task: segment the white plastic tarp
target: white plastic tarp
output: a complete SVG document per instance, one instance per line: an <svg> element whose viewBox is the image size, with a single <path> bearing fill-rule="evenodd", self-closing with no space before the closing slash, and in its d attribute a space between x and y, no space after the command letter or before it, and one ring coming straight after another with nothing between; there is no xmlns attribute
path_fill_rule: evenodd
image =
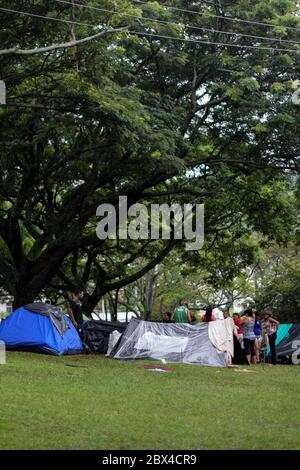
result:
<svg viewBox="0 0 300 470"><path fill-rule="evenodd" d="M214 346L209 337L208 332L208 323L201 323L196 325L182 324L167 324L155 322L148 322L135 319L132 319L124 333L116 352L115 351L114 358L119 359L143 359L150 358L172 362L178 362L192 364L199 364L213 366L226 366L227 360L227 351L220 351Z"/></svg>

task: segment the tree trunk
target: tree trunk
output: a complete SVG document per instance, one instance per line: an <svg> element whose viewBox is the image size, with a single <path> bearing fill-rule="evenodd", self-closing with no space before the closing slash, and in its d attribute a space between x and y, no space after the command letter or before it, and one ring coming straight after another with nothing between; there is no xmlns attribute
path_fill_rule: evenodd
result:
<svg viewBox="0 0 300 470"><path fill-rule="evenodd" d="M154 303L156 296L157 283L157 279L159 272L159 268L157 265L156 268L145 275L145 282L143 295L144 317L146 321L151 319Z"/></svg>
<svg viewBox="0 0 300 470"><path fill-rule="evenodd" d="M103 296L104 294L101 283L98 283L95 288L91 295L86 295L83 304L83 310L85 314L90 318L92 314L97 305Z"/></svg>
<svg viewBox="0 0 300 470"><path fill-rule="evenodd" d="M115 298L113 303L112 320L114 322L118 321L117 320L118 303L119 293L119 289L117 289L115 294Z"/></svg>
<svg viewBox="0 0 300 470"><path fill-rule="evenodd" d="M15 310L20 307L34 302L36 296L34 292L20 290L19 292L18 290L14 296L13 305L13 310Z"/></svg>
<svg viewBox="0 0 300 470"><path fill-rule="evenodd" d="M108 321L108 309L107 300L104 296L104 303L105 317L105 321Z"/></svg>

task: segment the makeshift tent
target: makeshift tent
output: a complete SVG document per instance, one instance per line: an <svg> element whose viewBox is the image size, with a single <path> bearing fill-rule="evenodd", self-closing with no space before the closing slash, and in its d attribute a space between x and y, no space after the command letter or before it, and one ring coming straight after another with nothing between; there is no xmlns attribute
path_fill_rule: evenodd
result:
<svg viewBox="0 0 300 470"><path fill-rule="evenodd" d="M108 350L109 340L110 334L116 331L123 334L126 328L128 323L114 322L109 322L101 320L90 320L84 323L84 341L89 347L93 352L106 354Z"/></svg>
<svg viewBox="0 0 300 470"><path fill-rule="evenodd" d="M116 359L144 359L149 358L171 362L177 362L191 364L199 364L203 365L225 367L230 356L234 358L234 344L241 356L232 362L246 363L241 352L239 341L234 342L233 333L233 323L231 318L224 320L218 320L208 323L201 323L194 325L151 322L134 319L131 320L121 339L110 355Z"/></svg>
<svg viewBox="0 0 300 470"><path fill-rule="evenodd" d="M287 363L297 363L293 358L298 359L300 358L300 324L280 324L278 328L277 334L276 347L276 351L278 362ZM270 355L270 351L268 347L268 356Z"/></svg>
<svg viewBox="0 0 300 470"><path fill-rule="evenodd" d="M7 349L37 352L41 352L55 355L76 354L82 353L83 349L82 343L76 330L68 317L67 317L57 308L46 303L38 302L19 308L4 320L0 323L0 340L4 341Z"/></svg>

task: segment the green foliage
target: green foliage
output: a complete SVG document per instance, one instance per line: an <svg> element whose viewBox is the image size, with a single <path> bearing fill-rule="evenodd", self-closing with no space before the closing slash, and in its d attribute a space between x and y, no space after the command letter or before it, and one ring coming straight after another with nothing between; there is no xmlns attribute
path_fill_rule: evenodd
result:
<svg viewBox="0 0 300 470"><path fill-rule="evenodd" d="M50 0L26 2L31 13L65 20L59 22L1 12L1 22L6 28L1 33L1 48L30 49L87 37L99 30L99 25L107 24L140 32L138 36L127 31L105 34L96 40L74 47L30 55L1 55L0 75L7 85L8 105L0 109L0 282L3 288L15 297L16 306L49 292L62 292L63 296L79 282L88 290L87 312L91 311L103 295L137 280L165 258L175 245L182 257L181 243L108 240L100 243L95 234L97 206L103 202L117 204L119 195L128 195L130 205L136 202L205 203L206 240L203 252L186 254L186 260L192 266L202 266L208 281L217 287L229 285L257 255L250 236L259 232L262 244L275 240L283 245L292 234L295 222L294 198L288 172L299 168L299 112L291 100L290 82L298 77L300 55L279 51L212 46L194 41L215 41L215 33L207 30L216 29L215 18L165 8L158 1L138 4L123 0L102 2L100 7L112 11L108 12L85 8L96 4L91 1L75 7ZM276 29L264 32L266 37L296 41L297 33L285 26L300 27L295 2L247 1L224 4L224 14L274 24ZM245 25L235 22L235 35L226 39L234 45L240 44ZM261 27L247 24L247 34L262 35ZM210 3L192 7L209 14L215 11ZM191 40L183 41L147 36L149 33ZM2 6L18 9L19 2L4 1ZM73 13L78 23L72 29L68 22ZM252 45L252 39L243 38L243 44Z"/></svg>
<svg viewBox="0 0 300 470"><path fill-rule="evenodd" d="M292 322L299 323L300 319L300 260L298 250L291 256L291 251L269 257L269 265L264 268L264 273L260 280L256 298L258 306L262 309L271 309L280 321L286 323Z"/></svg>

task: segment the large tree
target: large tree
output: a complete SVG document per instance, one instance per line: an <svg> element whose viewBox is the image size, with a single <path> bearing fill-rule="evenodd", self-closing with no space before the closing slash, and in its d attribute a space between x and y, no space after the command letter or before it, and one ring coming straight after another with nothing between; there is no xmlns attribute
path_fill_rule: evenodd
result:
<svg viewBox="0 0 300 470"><path fill-rule="evenodd" d="M258 230L267 235L274 231L272 214L287 205L278 195L274 199L268 188L281 183L284 170L298 170L299 123L298 108L291 101L291 80L296 79L300 64L297 38L300 25L295 1L245 1L196 3L187 11L192 2L131 2L121 1L97 2L56 1L2 2L1 8L26 12L32 16L0 10L1 22L6 27L1 32L0 73L7 86L7 105L0 108L1 127L0 236L0 282L14 297L16 306L33 300L52 283L70 288L80 280L88 287L91 274L97 272L96 282L92 282L88 305L89 312L102 295L138 279L164 258L177 243L173 240L162 242L110 240L100 241L95 232L97 206L103 202L117 204L119 195L127 195L129 204L136 202L202 202L206 208L206 237L214 239L229 224ZM146 260L143 266L132 263L139 257ZM247 23L229 20L228 17L248 19Z"/></svg>

